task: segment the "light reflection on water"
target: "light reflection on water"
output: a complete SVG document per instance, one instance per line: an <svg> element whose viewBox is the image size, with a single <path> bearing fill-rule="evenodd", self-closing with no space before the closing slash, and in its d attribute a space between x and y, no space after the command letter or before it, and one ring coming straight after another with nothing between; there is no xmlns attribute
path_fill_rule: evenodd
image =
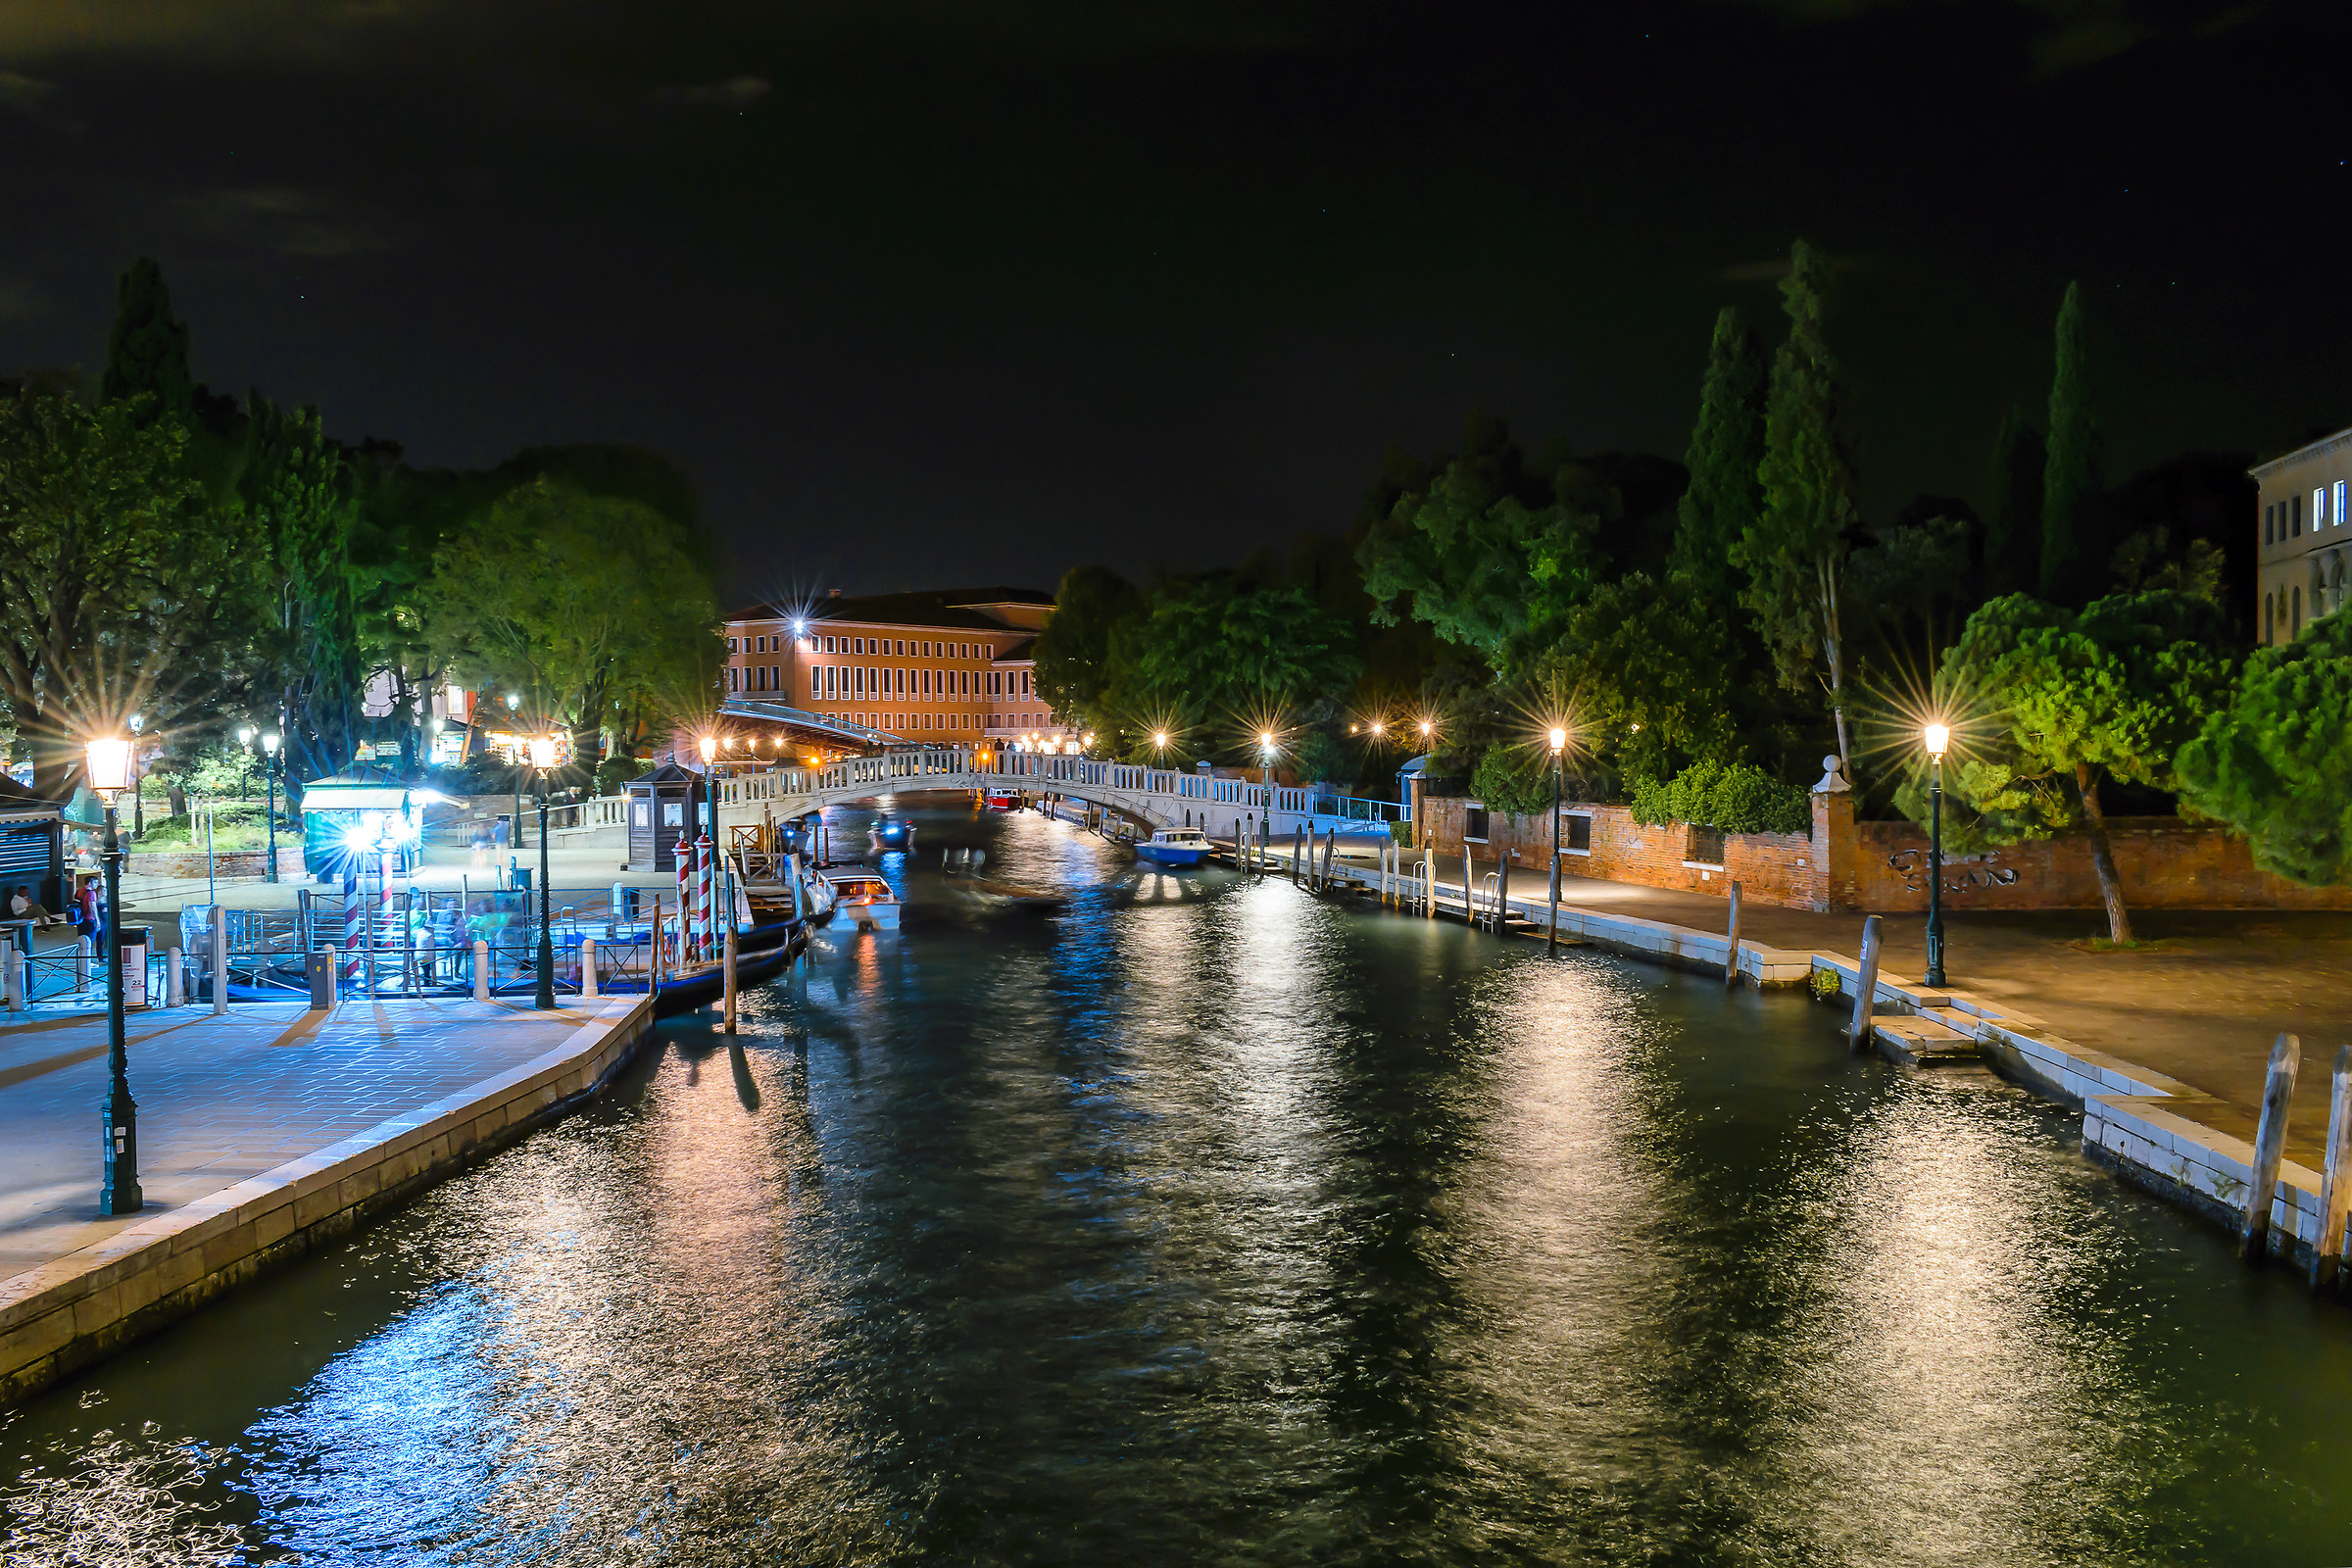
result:
<svg viewBox="0 0 2352 1568"><path fill-rule="evenodd" d="M223 1527L244 1559L332 1563L968 1562L2313 1562L2352 1556L2342 1489L2352 1316L2231 1266L2222 1241L2081 1162L2064 1113L1979 1078L1919 1079L1842 1054L1826 1010L1634 966L1312 903L1286 882L1122 871L1098 842L1061 823L924 812L905 932L826 937L800 981L753 994L738 1043L686 1024L609 1104L529 1138L338 1250L288 1268L8 1420L12 1562L217 1560ZM988 915L947 898L933 859L944 845L985 842L1004 880L1079 890L1065 916Z"/></svg>

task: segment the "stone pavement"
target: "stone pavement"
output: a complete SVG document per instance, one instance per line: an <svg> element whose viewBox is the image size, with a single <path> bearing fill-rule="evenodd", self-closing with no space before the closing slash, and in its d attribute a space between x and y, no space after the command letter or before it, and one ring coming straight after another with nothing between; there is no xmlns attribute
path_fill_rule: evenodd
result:
<svg viewBox="0 0 2352 1568"><path fill-rule="evenodd" d="M467 999L387 1004L347 1003L327 1012L306 1012L299 1004L238 1005L223 1019L196 1006L132 1014L128 1031L129 1081L138 1108L144 1213L100 1219L95 1208L102 1178L100 1105L109 1081L105 1015L49 1019L0 1029L0 1280L41 1265L498 1075L564 1044L591 1014L575 1006L544 1012L507 1002L480 1004Z"/></svg>
<svg viewBox="0 0 2352 1568"><path fill-rule="evenodd" d="M2086 942L2107 932L2099 910L1987 912L1968 909L1963 902L1945 909L1948 983L2041 1017L2060 1036L2181 1080L2219 1102L2200 1116L2221 1131L2251 1138L2273 1040L2281 1029L2300 1034L2304 1054L2290 1124L2289 1153L2310 1163L2321 1158L2335 1052L2352 1040L2352 914L2263 911L2133 911L2134 936L2151 947L2130 952L2093 953ZM1721 933L1728 914L1724 899L1572 877L1563 881L1564 904ZM1863 913L1819 913L1749 904L1742 908L1742 942L1805 951L1859 954ZM1916 980L1925 971L1924 914L1884 914L1885 970ZM1542 870L1513 865L1513 899L1543 895ZM1458 884L1459 863L1439 868L1443 886Z"/></svg>

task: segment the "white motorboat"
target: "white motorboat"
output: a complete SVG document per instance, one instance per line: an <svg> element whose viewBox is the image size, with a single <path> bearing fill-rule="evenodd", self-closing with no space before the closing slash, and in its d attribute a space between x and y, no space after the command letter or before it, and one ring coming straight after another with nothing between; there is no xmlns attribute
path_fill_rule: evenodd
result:
<svg viewBox="0 0 2352 1568"><path fill-rule="evenodd" d="M822 879L831 888L834 918L851 920L858 929L894 930L899 928L903 904L884 877L870 870L843 870L824 873Z"/></svg>

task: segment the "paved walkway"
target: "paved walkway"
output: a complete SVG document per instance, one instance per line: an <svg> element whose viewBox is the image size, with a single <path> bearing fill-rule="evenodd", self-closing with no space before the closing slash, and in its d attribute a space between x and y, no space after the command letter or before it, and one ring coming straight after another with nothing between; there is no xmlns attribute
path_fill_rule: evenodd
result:
<svg viewBox="0 0 2352 1568"><path fill-rule="evenodd" d="M104 1014L0 1027L0 1280L78 1250L135 1223L206 1197L531 1060L564 1044L590 1014L574 1007L543 1012L511 1004L449 1000L382 1004L352 1003L318 1014L288 1004L240 1005L222 1019L194 1007L133 1014L128 1033L129 1082L138 1104L143 1214L102 1220L95 1211L102 1176L100 1106L109 1081Z"/></svg>

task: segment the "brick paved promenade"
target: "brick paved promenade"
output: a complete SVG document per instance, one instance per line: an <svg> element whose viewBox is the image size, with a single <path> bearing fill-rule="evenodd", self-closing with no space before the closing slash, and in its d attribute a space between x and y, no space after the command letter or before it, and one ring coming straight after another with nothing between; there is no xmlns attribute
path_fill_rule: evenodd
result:
<svg viewBox="0 0 2352 1568"><path fill-rule="evenodd" d="M95 1214L101 1176L99 1106L108 1086L104 1014L0 1028L0 1280L92 1245L139 1221L180 1207L535 1058L566 1041L589 1015L574 1008L543 1013L516 1004L453 1000L380 1004L346 1004L328 1012L307 1013L299 1004L239 1005L221 1020L199 1006L130 1015L130 1083L138 1103L144 1213L104 1220Z"/></svg>

